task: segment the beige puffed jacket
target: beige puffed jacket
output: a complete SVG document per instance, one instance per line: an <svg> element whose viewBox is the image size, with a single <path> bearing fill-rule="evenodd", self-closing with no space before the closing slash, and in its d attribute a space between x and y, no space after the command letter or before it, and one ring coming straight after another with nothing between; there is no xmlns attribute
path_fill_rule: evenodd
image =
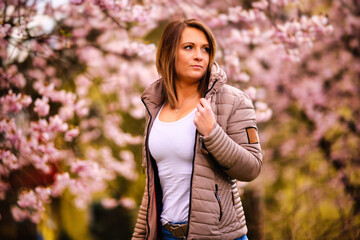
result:
<svg viewBox="0 0 360 240"><path fill-rule="evenodd" d="M244 92L226 84L226 75L215 62L212 67L208 90L205 95L205 99L211 98L211 106L217 122L208 137L203 137L197 131L194 149L193 169L191 181L189 212L188 220L189 224L187 239L206 240L216 239L226 240L235 239L247 233L245 218L235 179L242 181L251 181L259 175L262 163L262 154L258 138L254 108L250 99ZM143 155L143 165L146 170L146 184L144 193L132 239L147 239L152 240L161 239L161 231L160 216L162 208L162 193L155 161L150 155L148 145L148 137L154 120L164 101L162 85L159 80L148 87L141 97L147 111Z"/></svg>

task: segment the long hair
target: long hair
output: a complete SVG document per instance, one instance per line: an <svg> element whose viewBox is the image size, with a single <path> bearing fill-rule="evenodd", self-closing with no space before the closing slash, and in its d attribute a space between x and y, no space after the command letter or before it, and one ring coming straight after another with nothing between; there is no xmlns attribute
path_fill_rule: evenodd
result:
<svg viewBox="0 0 360 240"><path fill-rule="evenodd" d="M209 46L209 63L207 67L207 70L200 82L198 89L199 93L203 95L207 89L210 75L210 68L213 62L215 55L216 49L216 45L215 38L212 32L209 28L205 23L198 19L187 19L183 20L175 20L169 23L166 27L162 35L157 49L156 62L156 67L158 72L162 79L161 79L163 86L165 99L169 102L170 106L173 108L177 105L178 101L175 86L175 78L176 74L175 67L175 62L178 45L179 43L184 29L190 27L195 28L203 32L208 40Z"/></svg>

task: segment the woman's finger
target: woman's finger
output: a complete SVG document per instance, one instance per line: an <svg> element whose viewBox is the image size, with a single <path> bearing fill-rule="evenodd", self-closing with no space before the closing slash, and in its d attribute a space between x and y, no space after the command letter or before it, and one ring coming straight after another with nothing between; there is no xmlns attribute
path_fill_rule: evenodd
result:
<svg viewBox="0 0 360 240"><path fill-rule="evenodd" d="M204 99L206 98L202 98L201 97L200 102L204 108L208 108L211 109L210 103L209 100Z"/></svg>

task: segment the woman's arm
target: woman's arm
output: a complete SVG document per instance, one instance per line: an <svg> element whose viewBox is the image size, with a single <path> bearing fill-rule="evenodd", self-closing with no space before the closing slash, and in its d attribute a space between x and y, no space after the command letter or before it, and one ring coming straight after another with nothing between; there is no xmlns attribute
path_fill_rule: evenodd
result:
<svg viewBox="0 0 360 240"><path fill-rule="evenodd" d="M145 239L146 235L146 219L147 213L148 197L147 184L146 182L144 193L140 207L137 219L132 238L132 240Z"/></svg>
<svg viewBox="0 0 360 240"><path fill-rule="evenodd" d="M256 123L255 112L251 100L244 94L241 96L237 96L234 102L232 110L228 120L226 132L216 123L209 134L203 137L204 143L207 150L223 168L223 170L231 177L243 181L250 181L256 178L259 174L261 170L262 160L262 156L260 144L258 138Z"/></svg>

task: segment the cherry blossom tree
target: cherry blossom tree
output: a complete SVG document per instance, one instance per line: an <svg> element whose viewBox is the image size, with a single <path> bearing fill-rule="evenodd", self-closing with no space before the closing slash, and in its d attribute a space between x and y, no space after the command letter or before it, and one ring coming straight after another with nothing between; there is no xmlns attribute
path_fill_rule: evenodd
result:
<svg viewBox="0 0 360 240"><path fill-rule="evenodd" d="M283 62L271 51L258 55L261 61L255 62L248 58L243 64L250 69L252 84L263 86L266 90L267 101L273 112L273 119L265 124L262 134L265 144L265 159L271 160L271 166L265 168L263 172L267 216L265 230L265 234L269 234L270 238L284 238L288 239L313 237L314 239L333 238L355 239L359 237L359 175L359 111L360 107L358 95L360 89L359 80L359 30L360 3L355 1L306 1L298 10L308 15L321 11L327 14L334 31L314 42L312 47L302 51L297 63ZM276 227L278 232L272 231Z"/></svg>

